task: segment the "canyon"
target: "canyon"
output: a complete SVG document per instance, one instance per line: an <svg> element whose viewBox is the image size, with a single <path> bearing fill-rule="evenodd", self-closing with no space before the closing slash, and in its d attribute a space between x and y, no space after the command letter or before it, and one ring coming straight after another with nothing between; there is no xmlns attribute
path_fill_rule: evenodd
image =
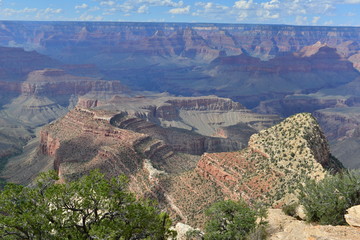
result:
<svg viewBox="0 0 360 240"><path fill-rule="evenodd" d="M178 111L203 114L213 111L233 111L241 125L250 127L254 124L263 130L250 136L246 145L237 139L200 135L184 128L163 127L141 117L149 116L140 111L126 111L126 106L114 104L114 100L109 100L110 106L105 102L94 108L76 107L63 117L41 129L39 145L25 158L14 159L7 164L1 176L9 181L25 184L35 177L39 170L56 169L61 181L70 181L96 168L111 176L126 174L130 180L130 189L140 197L147 197L157 200L162 208L167 210L175 221L180 221L196 227L204 227L204 210L214 202L226 198L237 200L240 197L250 202L260 199L274 206L278 206L294 198L293 190L298 182L306 177L321 179L327 174L326 170L339 171L343 166L331 156L325 137L315 119L309 114L297 114L268 129L263 126L273 125L278 118L255 114L229 99L221 99L214 97L182 98L166 97L166 101L175 105L167 105ZM174 120L175 113L171 118L174 122L181 121L185 122L186 118ZM213 123L222 119L215 119L207 124L213 127ZM151 107L158 109L163 107L162 103ZM160 112L158 120L163 120L164 112ZM151 103L151 97L146 101L141 102ZM180 105L175 106L180 102L187 102ZM248 128L245 133L248 137Z"/></svg>
<svg viewBox="0 0 360 240"><path fill-rule="evenodd" d="M1 21L0 41L1 49L7 57L7 61L2 63L2 76L6 81L25 80L30 70L39 70L47 67L62 69L73 75L108 80L119 80L134 91L147 91L168 92L175 95L190 96L216 95L221 97L230 98L259 113L277 114L284 117L301 112L312 112L327 108L347 107L346 101L358 95L359 79L360 30L356 27L322 27L275 25L237 24L148 23L50 22L29 22ZM358 162L354 156L343 156L331 141L336 156L345 161ZM0 89L19 88L17 84L0 83ZM23 64L14 64L14 59L29 63L25 69ZM7 103L12 96L7 97L1 95L1 102ZM326 131L329 136L334 133ZM5 78L11 73L11 78ZM39 66L34 69L30 66ZM10 91L7 96L15 91Z"/></svg>
<svg viewBox="0 0 360 240"><path fill-rule="evenodd" d="M27 185L41 172L53 169L57 171L61 182L72 180L97 168L111 176L126 174L129 178L129 188L139 197L148 197L158 201L162 209L167 210L175 221L202 228L204 224L204 210L217 200L242 198L251 204L257 199L276 207L295 199L294 188L305 177L320 179L330 172L336 172L343 168L359 168L360 116L360 27L317 27L273 25L169 23L55 22L0 21L0 178L7 181Z"/></svg>
<svg viewBox="0 0 360 240"><path fill-rule="evenodd" d="M21 184L29 184L39 172L53 169L57 171L62 181L69 181L97 167L111 176L123 173L130 177L130 189L138 195L156 199L163 209L167 209L175 220L201 227L203 223L203 210L216 200L244 198L248 203L260 198L276 207L293 198L292 187L303 176L319 179L328 171L337 171L343 167L359 168L360 124L359 118L360 110L360 27L330 27L241 24L83 22L56 22L0 21L0 179Z"/></svg>

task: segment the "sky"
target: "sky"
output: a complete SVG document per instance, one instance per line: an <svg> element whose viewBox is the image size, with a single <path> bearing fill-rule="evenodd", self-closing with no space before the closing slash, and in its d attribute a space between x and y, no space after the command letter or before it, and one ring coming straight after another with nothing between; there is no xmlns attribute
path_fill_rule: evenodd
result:
<svg viewBox="0 0 360 240"><path fill-rule="evenodd" d="M218 0L207 1L189 0L0 0L0 20L72 21L104 21L149 22L183 22L238 23L282 24L297 25L340 26L360 26L360 0L242 0L236 1L226 0L222 1Z"/></svg>

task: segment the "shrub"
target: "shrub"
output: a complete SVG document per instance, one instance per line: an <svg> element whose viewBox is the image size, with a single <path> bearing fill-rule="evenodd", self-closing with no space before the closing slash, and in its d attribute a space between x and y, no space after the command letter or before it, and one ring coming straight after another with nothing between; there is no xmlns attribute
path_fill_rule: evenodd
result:
<svg viewBox="0 0 360 240"><path fill-rule="evenodd" d="M293 216L293 217L296 216L297 212L296 214L296 210L299 205L298 203L289 203L291 204L287 204L282 206L282 210L286 215Z"/></svg>
<svg viewBox="0 0 360 240"><path fill-rule="evenodd" d="M360 173L353 171L349 172L339 173L333 176L328 176L324 179L318 182L313 180L309 180L302 186L300 188L299 200L300 204L304 206L306 213L307 220L311 222L318 222L321 224L341 225L346 224L344 217L346 210L352 206L360 204Z"/></svg>
<svg viewBox="0 0 360 240"><path fill-rule="evenodd" d="M255 228L255 229L250 232L246 238L246 240L262 240L266 239L268 235L266 231L266 226L264 225L260 225Z"/></svg>
<svg viewBox="0 0 360 240"><path fill-rule="evenodd" d="M256 228L256 212L249 207L244 201L240 201L236 202L229 200L214 203L206 212L206 214L209 220L206 224L205 229L205 233L204 238L207 240L229 240L236 239L241 240L246 239L246 237L250 232Z"/></svg>
<svg viewBox="0 0 360 240"><path fill-rule="evenodd" d="M169 230L171 223L170 219L166 213L160 213L150 201L137 201L132 193L127 192L127 179L123 176L107 180L99 171L93 171L88 175L67 184L56 184L57 176L55 172L43 173L32 188L13 184L8 184L0 194L0 239L45 239L49 240L68 239L166 239L176 234Z"/></svg>
<svg viewBox="0 0 360 240"><path fill-rule="evenodd" d="M186 232L185 236L186 240L202 240L204 239L203 234L200 230L194 229L195 230L190 230L187 232Z"/></svg>

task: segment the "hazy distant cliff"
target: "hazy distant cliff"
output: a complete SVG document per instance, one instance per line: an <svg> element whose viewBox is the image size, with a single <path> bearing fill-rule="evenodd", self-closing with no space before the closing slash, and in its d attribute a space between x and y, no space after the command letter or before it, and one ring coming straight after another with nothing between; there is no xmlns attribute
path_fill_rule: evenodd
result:
<svg viewBox="0 0 360 240"><path fill-rule="evenodd" d="M45 53L50 53L54 56L59 56L64 51L69 55L73 49L79 50L91 47L92 52L101 49L110 51L114 49L131 52L140 52L153 51L160 55L181 55L185 56L202 55L204 59L213 58L220 54L237 55L243 50L254 56L265 58L276 55L282 52L295 52L306 46L314 44L319 40L334 47L348 41L358 41L360 34L360 29L353 27L315 27L276 25L236 24L151 23L89 22L29 22L1 21L0 45L5 46L22 46L29 49L35 49ZM85 55L78 57L86 59Z"/></svg>

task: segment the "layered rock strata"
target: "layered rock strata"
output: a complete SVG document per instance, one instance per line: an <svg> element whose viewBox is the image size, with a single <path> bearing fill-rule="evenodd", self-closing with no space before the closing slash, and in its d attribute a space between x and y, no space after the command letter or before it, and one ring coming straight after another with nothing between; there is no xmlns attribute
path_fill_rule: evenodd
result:
<svg viewBox="0 0 360 240"><path fill-rule="evenodd" d="M228 144L233 140L203 136L185 129L161 128L160 119L157 125L149 120L151 116L156 116L156 112L148 109L157 109L156 105L152 106L150 100L143 112L139 110L143 100L131 98L138 105L127 112L109 111L110 107L118 106L114 98L109 106L103 102L96 108L90 109L77 107L62 118L43 128L41 132L40 146L32 161L46 168L50 162L63 181L76 178L94 168L100 169L110 175L127 174L130 179L130 189L140 197L144 196L156 199L162 208L166 209L176 221L181 221L196 227L204 227L204 210L214 202L224 199L237 199L242 198L251 203L255 200L262 200L278 206L294 197L293 192L299 182L306 178L321 179L326 175L326 168L338 169L342 168L331 157L327 143L315 119L309 114L300 114L293 116L274 126L251 136L247 148L234 152L201 153L205 151L221 151L224 147L229 151ZM231 112L242 111L250 119L250 112L246 112L242 106L225 99L215 99L211 97L199 98L166 98L166 102L158 102L159 106L168 106L159 113L159 119L167 117L167 121L185 120L182 115L174 114L180 111L218 111L224 108ZM204 148L205 141L212 142L218 149ZM18 162L17 174L28 169L21 169L21 163ZM202 154L201 158L193 154ZM5 175L10 179L15 176Z"/></svg>
<svg viewBox="0 0 360 240"><path fill-rule="evenodd" d="M327 174L325 169L342 169L341 165L331 157L326 141L315 119L309 114L298 114L273 127L252 136L247 148L238 152L216 153L206 153L202 156L194 170L173 177L164 175L158 177L158 185L153 185L154 193L149 195L167 201L169 210L173 212L178 219L191 225L201 227L204 223L203 211L214 202L226 198L237 200L241 198L251 203L255 200L267 201L275 205L281 204L294 198L293 192L298 184L306 178L321 179ZM136 191L140 191L136 187L132 187Z"/></svg>

